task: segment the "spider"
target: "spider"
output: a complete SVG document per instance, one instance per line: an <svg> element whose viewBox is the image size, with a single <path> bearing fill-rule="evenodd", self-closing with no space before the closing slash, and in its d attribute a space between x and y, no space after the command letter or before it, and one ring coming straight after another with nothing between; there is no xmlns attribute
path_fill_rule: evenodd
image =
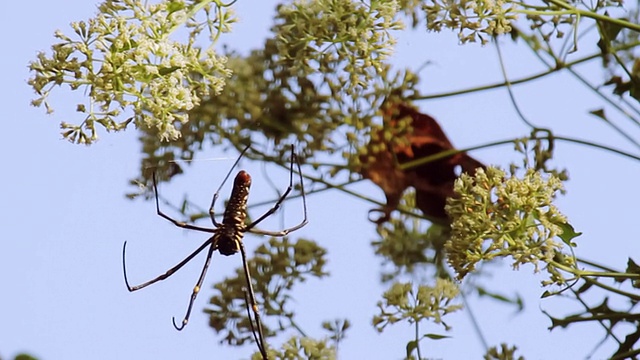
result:
<svg viewBox="0 0 640 360"><path fill-rule="evenodd" d="M246 224L247 212L247 200L251 183L251 176L244 170L239 171L235 178L231 194L221 222L216 221L214 206L219 196L220 191L230 175L250 146L244 149L213 196L209 212L214 228L201 227L176 220L162 212L159 205L156 175L153 173L153 182L157 215L169 221L178 227L213 234L199 247L184 259L161 275L151 280L135 286L130 285L127 277L125 257L126 249L126 240L123 246L123 268L125 284L130 292L139 290L171 276L206 248L208 248L206 259L198 280L192 292L186 313L180 325L176 324L175 317L173 317L173 326L180 331L187 325L194 303L202 285L213 254L217 250L221 255L229 256L240 252L246 280L245 299L248 314L254 338L264 359L267 359L265 344L258 308L255 297L243 242L243 236L248 232L256 234L277 237L282 237L308 224L306 202L300 165L292 144L291 149L290 177L289 185L282 195L276 202L274 206L250 224ZM293 168L294 158L300 178L300 184L304 216L302 222L295 226L279 231L266 231L255 228L258 224L277 211L293 188ZM250 307L253 312L252 320Z"/></svg>

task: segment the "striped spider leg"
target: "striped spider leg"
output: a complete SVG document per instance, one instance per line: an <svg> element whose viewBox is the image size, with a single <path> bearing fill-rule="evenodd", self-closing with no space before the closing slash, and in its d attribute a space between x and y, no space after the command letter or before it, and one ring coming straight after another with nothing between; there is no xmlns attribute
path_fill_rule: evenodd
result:
<svg viewBox="0 0 640 360"><path fill-rule="evenodd" d="M182 330L187 324L196 298L200 290L213 255L216 250L222 255L229 256L240 252L246 281L245 298L251 329L260 352L265 360L267 356L264 338L259 311L253 288L244 245L242 239L247 232L276 237L283 237L290 233L303 227L308 223L307 216L306 201L300 164L292 144L291 149L290 178L288 187L272 207L250 224L246 224L247 214L247 201L252 177L244 170L239 171L235 178L231 194L221 222L216 221L214 207L221 189L240 160L249 147L244 149L214 195L209 210L209 214L214 228L201 227L174 219L162 212L159 205L156 176L154 172L153 179L157 215L169 221L178 227L213 234L206 241L184 259L164 273L151 280L135 286L131 286L128 281L125 262L126 240L123 246L123 268L125 283L130 292L136 291L168 278L189 262L203 250L208 249L205 262L197 282L193 289L186 313L180 325L176 325L175 316L172 323L177 330ZM294 159L300 178L300 183L303 206L303 220L298 225L279 231L270 231L260 230L255 227L278 210L293 188L293 173ZM253 320L250 313L253 312Z"/></svg>

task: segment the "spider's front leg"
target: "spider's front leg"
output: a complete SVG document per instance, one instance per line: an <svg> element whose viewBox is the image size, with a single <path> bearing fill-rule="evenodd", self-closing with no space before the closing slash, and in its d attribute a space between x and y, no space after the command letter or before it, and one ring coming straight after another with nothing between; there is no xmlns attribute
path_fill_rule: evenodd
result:
<svg viewBox="0 0 640 360"><path fill-rule="evenodd" d="M194 225L181 221L172 218L161 211L159 203L159 198L157 185L156 174L154 171L153 176L153 182L155 198L157 215L158 215L174 224L175 226L186 229L204 232L211 233L215 233L216 229L207 228Z"/></svg>
<svg viewBox="0 0 640 360"><path fill-rule="evenodd" d="M282 237L305 226L308 222L307 213L306 198L304 190L304 183L300 163L298 158L294 151L294 146L291 145L290 180L287 188L282 195L276 202L274 206L253 222L246 227L246 231L257 234L262 235L278 237ZM301 193L303 205L303 220L298 225L279 231L269 231L257 229L254 227L278 210L293 188L293 179L294 169L293 171L294 159L296 164L299 176Z"/></svg>

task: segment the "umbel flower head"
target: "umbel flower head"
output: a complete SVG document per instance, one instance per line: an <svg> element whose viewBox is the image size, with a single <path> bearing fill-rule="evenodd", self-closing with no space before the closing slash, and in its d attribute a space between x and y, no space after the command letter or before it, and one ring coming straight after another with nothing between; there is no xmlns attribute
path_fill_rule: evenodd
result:
<svg viewBox="0 0 640 360"><path fill-rule="evenodd" d="M540 262L550 263L563 247L562 242L556 242L554 238L562 234L567 225L567 220L552 203L557 191L563 191L562 182L554 175L550 175L546 178L533 169L528 169L521 179L514 176L507 177L504 171L494 167L490 167L485 170L478 169L474 178L466 174L461 175L454 185L455 197L448 199L446 210L452 221L452 235L445 245L449 263L456 271L458 279L462 279L482 261L489 261L495 258L513 258L512 266L516 269L522 264L531 263L538 272Z"/></svg>
<svg viewBox="0 0 640 360"><path fill-rule="evenodd" d="M122 130L132 121L138 126L154 128L162 140L174 140L180 136L179 124L188 121L187 112L199 104L203 97L220 92L230 72L225 65L226 59L217 55L212 47L220 33L229 31L229 24L234 21L229 12L210 1L165 0L153 5L139 0L107 0L99 6L98 15L86 22L75 22L70 25L75 33L72 38L57 30L55 37L61 41L52 46L52 55L41 53L29 66L34 75L29 82L39 97L31 102L36 106L45 105L48 112L53 112L47 98L54 87L66 85L71 89L87 91L89 101L76 106L77 111L86 114L81 125L62 122L63 136L73 142L89 144L97 139L96 125L101 125L108 131ZM177 31L187 28L188 41L182 42L172 39ZM207 49L202 49L196 45L196 40L208 32ZM115 122L121 112L128 112L131 117L123 122ZM205 14L202 19L196 16L202 9Z"/></svg>
<svg viewBox="0 0 640 360"><path fill-rule="evenodd" d="M380 311L379 315L375 315L372 322L375 328L380 332L384 330L386 326L402 321L412 324L425 320L431 321L436 324L442 324L447 331L451 328L442 319L448 314L463 309L461 304L453 303L457 298L459 294L459 288L454 282L448 279L436 278L435 286L419 285L417 291L412 283L395 282L383 295L384 301L380 301L377 305Z"/></svg>
<svg viewBox="0 0 640 360"><path fill-rule="evenodd" d="M458 36L461 43L474 42L479 39L484 46L490 37L509 33L512 29L511 23L517 20L517 6L515 2L500 0L460 0L456 1L438 0L424 3L423 8L426 14L428 30L437 31L447 28L458 31Z"/></svg>

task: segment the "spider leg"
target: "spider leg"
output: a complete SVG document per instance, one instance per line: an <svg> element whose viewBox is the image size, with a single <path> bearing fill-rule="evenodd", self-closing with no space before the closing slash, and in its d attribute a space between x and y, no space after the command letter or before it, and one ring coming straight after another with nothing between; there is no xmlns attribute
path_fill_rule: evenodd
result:
<svg viewBox="0 0 640 360"><path fill-rule="evenodd" d="M128 281L125 258L126 246L127 242L125 240L123 247L123 270L125 283L129 291L131 292L139 290L155 283L166 279L172 275L176 272L197 255L204 249L211 244L213 238L211 238L206 241L198 248L189 255L179 263L165 272L164 274L160 275L153 279L136 286L131 286Z"/></svg>
<svg viewBox="0 0 640 360"><path fill-rule="evenodd" d="M252 223L246 226L245 231L257 234L278 237L282 237L293 231L300 229L308 223L307 214L306 198L304 190L304 183L300 163L298 158L294 152L294 146L292 144L291 146L290 180L289 185L283 194L278 200L274 206ZM296 164L300 180L300 184L303 204L304 217L301 223L290 228L280 231L267 231L253 228L258 224L278 210L286 198L293 188L293 170L294 158Z"/></svg>
<svg viewBox="0 0 640 360"><path fill-rule="evenodd" d="M180 331L187 325L194 303L200 290L212 258L213 254L216 249L216 246L211 246L207 254L206 260L198 280L192 292L189 304L185 315L180 326L176 325L175 317L172 318L173 324L176 329Z"/></svg>
<svg viewBox="0 0 640 360"><path fill-rule="evenodd" d="M158 215L174 224L175 226L191 230L212 233L216 231L216 229L207 228L189 224L185 222L176 220L163 213L160 209L159 202L157 185L156 174L154 171L153 176L153 181L155 197L157 214ZM216 227L218 226L216 223Z"/></svg>
<svg viewBox="0 0 640 360"><path fill-rule="evenodd" d="M245 301L247 310L247 314L253 335L259 350L264 360L268 360L268 356L266 352L264 336L260 316L259 309L255 298L255 294L252 285L250 272L246 258L246 254L243 242L239 242L239 245L241 254L247 287L243 289L245 296ZM251 313L251 309L254 315L252 320ZM254 325L254 320L255 322L255 328Z"/></svg>
<svg viewBox="0 0 640 360"><path fill-rule="evenodd" d="M223 181L219 187L214 194L209 210L209 214L212 222L216 227L220 227L221 225L215 218L215 213L214 206L219 196L219 193L231 174L233 170L237 165L243 156L250 147L249 145L244 148L225 177Z"/></svg>

